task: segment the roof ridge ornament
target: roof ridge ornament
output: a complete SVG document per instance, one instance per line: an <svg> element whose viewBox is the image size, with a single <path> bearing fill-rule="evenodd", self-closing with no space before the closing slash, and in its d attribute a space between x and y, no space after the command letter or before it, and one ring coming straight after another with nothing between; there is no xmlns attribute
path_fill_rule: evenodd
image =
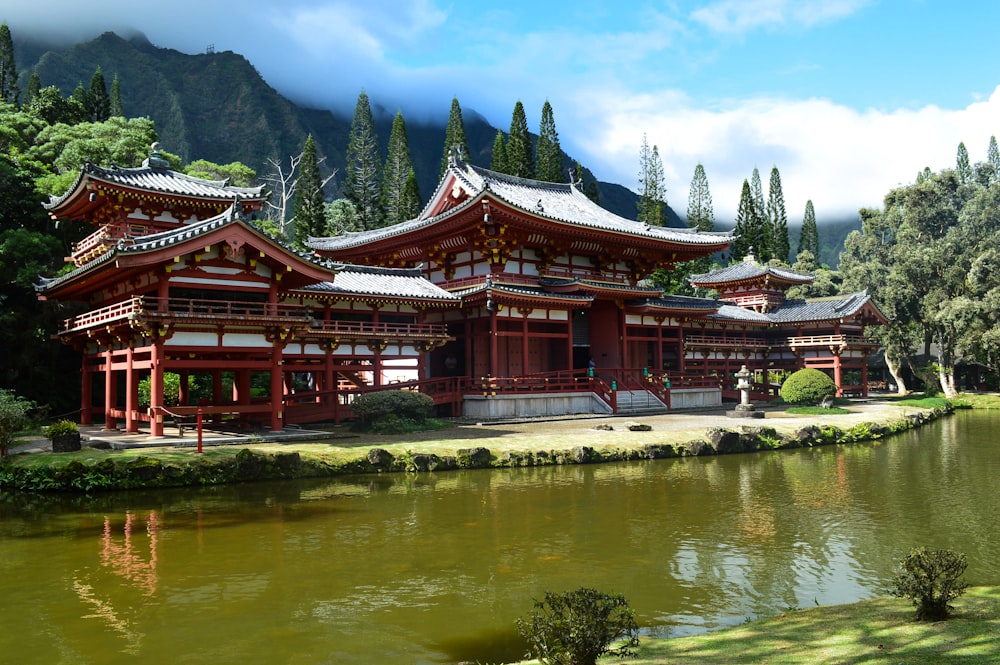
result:
<svg viewBox="0 0 1000 665"><path fill-rule="evenodd" d="M169 161L165 159L160 151L161 145L158 141L151 144L151 152L149 157L143 161L142 167L163 170L169 169Z"/></svg>

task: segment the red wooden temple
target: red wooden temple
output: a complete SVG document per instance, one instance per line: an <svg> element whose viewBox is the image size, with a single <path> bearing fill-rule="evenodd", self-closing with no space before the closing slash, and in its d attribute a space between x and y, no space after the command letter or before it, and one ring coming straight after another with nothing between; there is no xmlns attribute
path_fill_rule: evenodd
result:
<svg viewBox="0 0 1000 665"><path fill-rule="evenodd" d="M82 313L67 320L58 336L82 352L82 422L89 424L101 412L106 427L135 431L145 421L154 435L162 434L164 419L188 416L197 408L216 417L228 414L278 430L288 425L348 418L353 394L392 386L428 391L451 414L482 418L714 406L735 395L733 375L744 364L756 373L755 398L768 399L780 375L808 365L830 372L842 392L867 393L866 360L875 347L863 337L864 327L885 321L866 293L810 301L786 299L785 290L812 277L747 261L690 280L721 294L719 299L665 295L647 280L652 271L728 250L733 234L651 226L614 215L590 201L575 184L555 184L510 177L453 159L427 206L416 219L387 228L309 240L310 253L301 253L264 233L255 221L267 197L262 188L239 188L174 173L155 153L140 169L84 167L72 188L46 205L53 218L86 220L95 232L75 247L72 271L39 286L40 298L84 303ZM165 405L165 373L179 375L179 406ZM211 383L211 396L194 405L188 387L191 377ZM147 378L150 386L149 407L140 407L139 384Z"/></svg>

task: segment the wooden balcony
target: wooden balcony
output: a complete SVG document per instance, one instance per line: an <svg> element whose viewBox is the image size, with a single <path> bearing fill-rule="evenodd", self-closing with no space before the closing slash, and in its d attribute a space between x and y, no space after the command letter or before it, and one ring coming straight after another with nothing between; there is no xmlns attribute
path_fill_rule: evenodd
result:
<svg viewBox="0 0 1000 665"><path fill-rule="evenodd" d="M817 347L831 347L838 348L874 346L874 343L859 335L835 334L829 335L803 336L788 337L786 341L787 345L792 348Z"/></svg>
<svg viewBox="0 0 1000 665"><path fill-rule="evenodd" d="M684 337L684 346L689 347L732 348L741 348L764 349L773 346L772 342L759 339L749 339L741 337L694 335L689 335Z"/></svg>

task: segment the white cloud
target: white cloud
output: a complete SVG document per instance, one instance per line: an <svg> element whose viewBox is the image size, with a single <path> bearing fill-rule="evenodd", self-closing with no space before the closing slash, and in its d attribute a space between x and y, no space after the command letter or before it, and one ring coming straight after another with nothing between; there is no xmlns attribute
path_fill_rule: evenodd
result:
<svg viewBox="0 0 1000 665"><path fill-rule="evenodd" d="M807 27L840 19L852 15L871 1L869 0L721 0L691 12L692 19L719 33L745 33L758 28L791 25Z"/></svg>
<svg viewBox="0 0 1000 665"><path fill-rule="evenodd" d="M972 162L985 160L987 147L1000 113L1000 86L988 99L957 110L928 106L914 110L860 112L822 99L767 99L733 100L713 109L697 108L684 96L672 91L626 98L592 90L576 101L575 108L588 108L586 115L573 122L591 129L580 160L586 163L603 163L609 170L598 177L635 188L638 170L638 153L644 131L650 143L658 146L666 174L669 204L681 214L686 210L688 190L695 166L702 162L710 182L717 222L731 225L744 181L757 166L766 185L771 166L778 166L790 221L799 222L807 200L812 198L819 217L854 215L861 206L880 207L885 194L893 187L913 181L918 171L927 166L934 170L953 167L959 141L967 144Z"/></svg>

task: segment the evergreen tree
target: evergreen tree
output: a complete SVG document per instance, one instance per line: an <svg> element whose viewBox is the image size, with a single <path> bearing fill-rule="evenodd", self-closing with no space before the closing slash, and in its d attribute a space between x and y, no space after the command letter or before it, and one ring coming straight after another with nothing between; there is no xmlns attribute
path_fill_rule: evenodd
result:
<svg viewBox="0 0 1000 665"><path fill-rule="evenodd" d="M533 167L532 146L523 105L520 100L515 103L506 148L506 173L523 178L533 178Z"/></svg>
<svg viewBox="0 0 1000 665"><path fill-rule="evenodd" d="M972 180L972 170L970 164L968 152L964 142L960 142L958 146L956 160L956 169L960 184L969 184Z"/></svg>
<svg viewBox="0 0 1000 665"><path fill-rule="evenodd" d="M368 230L382 226L382 216L379 205L380 201L379 185L381 181L376 130L368 96L363 90L359 95L351 127L346 158L346 174L344 186L345 197L354 203L357 209L362 229Z"/></svg>
<svg viewBox="0 0 1000 665"><path fill-rule="evenodd" d="M323 236L327 229L323 188L323 181L320 173L315 141L310 133L305 142L299 167L299 177L297 183L293 225L295 237L293 242L297 247L305 248L309 236Z"/></svg>
<svg viewBox="0 0 1000 665"><path fill-rule="evenodd" d="M806 204L798 247L797 256L803 252L809 252L818 262L819 258L819 237L813 202L809 199Z"/></svg>
<svg viewBox="0 0 1000 665"><path fill-rule="evenodd" d="M506 150L504 136L501 130L498 130L492 147L491 166L491 170L501 173L507 173L507 163Z"/></svg>
<svg viewBox="0 0 1000 665"><path fill-rule="evenodd" d="M666 213L667 207L663 168L656 144L650 149L645 133L640 150L640 187L637 220L651 225L664 226L666 222Z"/></svg>
<svg viewBox="0 0 1000 665"><path fill-rule="evenodd" d="M990 140L987 155L988 163L992 166L993 172L993 182L1000 181L1000 152L995 135L990 137Z"/></svg>
<svg viewBox="0 0 1000 665"><path fill-rule="evenodd" d="M90 98L88 93L81 82L76 87L69 97L68 102L77 109L83 122L91 117Z"/></svg>
<svg viewBox="0 0 1000 665"><path fill-rule="evenodd" d="M102 122L106 120L110 117L110 108L111 104L104 77L99 65L95 71L90 82L88 96L92 120L98 122Z"/></svg>
<svg viewBox="0 0 1000 665"><path fill-rule="evenodd" d="M714 215L712 199L706 174L703 165L699 163L695 168L690 188L687 215L687 223L689 227L696 228L702 231L712 231L714 227Z"/></svg>
<svg viewBox="0 0 1000 665"><path fill-rule="evenodd" d="M0 102L5 102L17 106L19 101L19 91L12 38L7 23L1 23L0 28Z"/></svg>
<svg viewBox="0 0 1000 665"><path fill-rule="evenodd" d="M415 180L413 164L409 148L405 122L401 111L397 111L390 134L387 158L382 172L383 176L380 193L385 225L393 225L413 218L420 212L420 203L419 192L414 190Z"/></svg>
<svg viewBox="0 0 1000 665"><path fill-rule="evenodd" d="M770 233L769 244L770 258L778 260L784 263L788 263L790 249L788 231L786 207L778 168L774 166L770 174L767 207L768 229Z"/></svg>
<svg viewBox="0 0 1000 665"><path fill-rule="evenodd" d="M576 161L574 180L582 186L584 194L592 201L600 205L598 185L596 179L591 178L584 186L586 172L581 163Z"/></svg>
<svg viewBox="0 0 1000 665"><path fill-rule="evenodd" d="M754 201L749 182L744 180L736 218L734 232L736 236L730 250L730 258L733 263L741 260L754 249L753 245L756 240Z"/></svg>
<svg viewBox="0 0 1000 665"><path fill-rule="evenodd" d="M41 84L40 77L37 72L33 70L29 77L29 78L25 92L25 97L22 103L26 106L36 97L41 89Z"/></svg>
<svg viewBox="0 0 1000 665"><path fill-rule="evenodd" d="M466 136L461 108L457 97L453 97L448 122L445 133L445 139L441 167L439 176L443 175L448 166L451 150L458 150L457 158L468 161L470 152Z"/></svg>
<svg viewBox="0 0 1000 665"><path fill-rule="evenodd" d="M770 257L770 250L769 246L770 232L762 186L759 170L756 166L753 170L750 182L750 188L752 200L752 215L751 219L752 245L756 258L762 262L766 262Z"/></svg>
<svg viewBox="0 0 1000 665"><path fill-rule="evenodd" d="M333 201L325 205L325 212L327 224L326 235L333 236L337 236L342 235L348 232L360 231L360 221L358 217L357 210L353 203L347 199L341 198Z"/></svg>
<svg viewBox="0 0 1000 665"><path fill-rule="evenodd" d="M541 119L538 138L536 146L536 154L535 177L539 180L547 182L564 182L565 175L562 171L562 154L557 131L555 125L552 107L547 99L542 108Z"/></svg>
<svg viewBox="0 0 1000 665"><path fill-rule="evenodd" d="M113 79L110 91L109 100L109 117L124 117L119 80L117 74L116 74Z"/></svg>

